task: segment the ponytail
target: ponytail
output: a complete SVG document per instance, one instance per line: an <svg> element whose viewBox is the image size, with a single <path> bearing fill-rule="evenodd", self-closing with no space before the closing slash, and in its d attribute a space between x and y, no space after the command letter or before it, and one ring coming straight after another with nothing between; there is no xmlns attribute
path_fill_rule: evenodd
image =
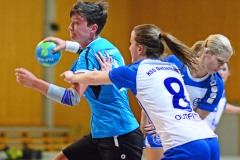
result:
<svg viewBox="0 0 240 160"><path fill-rule="evenodd" d="M162 32L161 35L161 36L165 42L172 53L186 65L187 65L192 73L193 74L194 74L198 71L199 67L199 62L197 58L197 53L193 50L181 42L176 38L170 34Z"/></svg>

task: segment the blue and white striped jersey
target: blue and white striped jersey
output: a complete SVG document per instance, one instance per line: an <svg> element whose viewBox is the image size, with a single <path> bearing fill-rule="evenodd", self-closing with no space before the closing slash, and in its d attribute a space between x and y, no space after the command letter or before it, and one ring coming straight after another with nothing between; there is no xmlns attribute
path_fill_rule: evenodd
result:
<svg viewBox="0 0 240 160"><path fill-rule="evenodd" d="M181 73L184 80L184 82L188 91L190 95L190 99L193 106L193 108L199 108L206 111L213 112L215 108L216 108L221 97L224 89L224 84L221 77L219 73L209 74L201 78L196 78L192 76L187 66L184 66L182 62L175 56L171 55L167 57L164 61L173 63L173 64L177 65L178 68Z"/></svg>
<svg viewBox="0 0 240 160"><path fill-rule="evenodd" d="M204 119L212 130L215 131L218 125L220 120L225 108L226 108L227 101L225 92L224 92L221 99L220 100L217 107L215 108L213 112L212 112Z"/></svg>

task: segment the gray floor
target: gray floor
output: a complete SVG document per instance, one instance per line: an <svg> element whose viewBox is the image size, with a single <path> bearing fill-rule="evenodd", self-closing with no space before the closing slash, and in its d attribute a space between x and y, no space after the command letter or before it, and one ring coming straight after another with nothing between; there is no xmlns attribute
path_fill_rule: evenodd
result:
<svg viewBox="0 0 240 160"><path fill-rule="evenodd" d="M221 160L240 160L240 156L223 156L222 155Z"/></svg>
<svg viewBox="0 0 240 160"><path fill-rule="evenodd" d="M41 160L51 160L56 156L57 152L56 153L54 152L50 153L44 153L43 155L43 159ZM223 156L222 155L221 160L240 160L240 156ZM143 156L142 160L146 160L144 156Z"/></svg>

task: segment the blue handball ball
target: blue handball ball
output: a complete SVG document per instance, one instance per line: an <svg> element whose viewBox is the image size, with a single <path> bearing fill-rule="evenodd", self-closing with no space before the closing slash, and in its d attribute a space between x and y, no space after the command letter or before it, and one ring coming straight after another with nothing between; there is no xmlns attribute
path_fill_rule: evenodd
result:
<svg viewBox="0 0 240 160"><path fill-rule="evenodd" d="M41 41L37 46L35 52L36 57L38 62L42 65L46 67L53 66L59 62L61 58L62 53L60 52L62 51L59 51L52 53L52 49L54 49L57 45L53 42L45 42Z"/></svg>

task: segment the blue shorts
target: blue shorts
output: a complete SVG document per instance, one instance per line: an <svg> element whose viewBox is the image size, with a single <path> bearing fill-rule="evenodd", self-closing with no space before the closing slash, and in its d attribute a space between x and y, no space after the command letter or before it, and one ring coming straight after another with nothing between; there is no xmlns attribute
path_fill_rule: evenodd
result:
<svg viewBox="0 0 240 160"><path fill-rule="evenodd" d="M164 158L160 159L163 160L171 160L176 159L183 160L181 159L192 160L220 160L220 150L218 140L217 138L209 138L207 139L197 140L172 148L164 152Z"/></svg>
<svg viewBox="0 0 240 160"><path fill-rule="evenodd" d="M160 137L159 135L147 134L146 133L146 138L144 139L143 148L163 148Z"/></svg>

